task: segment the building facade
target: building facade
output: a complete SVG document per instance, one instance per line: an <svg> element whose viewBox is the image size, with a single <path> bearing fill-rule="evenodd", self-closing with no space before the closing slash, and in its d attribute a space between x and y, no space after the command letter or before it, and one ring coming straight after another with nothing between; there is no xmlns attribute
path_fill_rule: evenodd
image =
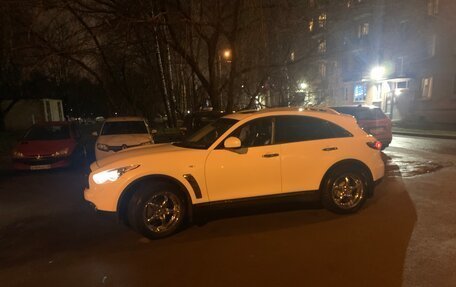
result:
<svg viewBox="0 0 456 287"><path fill-rule="evenodd" d="M303 38L303 51L313 50L313 54L305 68L302 68L302 81L306 83L308 95L312 95L326 105L364 104L378 106L394 120L404 120L438 123L456 123L456 28L456 0L321 0L308 0L305 15L307 22L306 32ZM300 53L299 47L295 53Z"/></svg>
<svg viewBox="0 0 456 287"><path fill-rule="evenodd" d="M63 110L62 101L58 99L24 99L18 101L6 115L4 121L6 130L13 131L18 131L25 130L31 127L33 124L42 122L65 121L64 111ZM6 106L9 104L6 100L3 104Z"/></svg>

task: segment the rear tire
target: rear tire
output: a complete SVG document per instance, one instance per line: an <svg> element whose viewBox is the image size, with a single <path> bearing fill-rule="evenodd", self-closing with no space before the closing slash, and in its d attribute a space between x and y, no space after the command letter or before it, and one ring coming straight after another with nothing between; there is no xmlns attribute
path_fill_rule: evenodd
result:
<svg viewBox="0 0 456 287"><path fill-rule="evenodd" d="M363 205L368 195L369 187L368 175L362 169L349 167L345 166L345 167L336 168L326 177L323 183L321 193L321 201L324 207L329 210L336 213L343 214L353 213L359 210Z"/></svg>
<svg viewBox="0 0 456 287"><path fill-rule="evenodd" d="M177 189L172 185L161 183L152 183L148 185L144 183L138 186L139 190L133 195L128 205L127 215L130 226L138 232L151 239L157 239L169 236L177 232L183 226L185 217L187 213L187 209L185 199Z"/></svg>

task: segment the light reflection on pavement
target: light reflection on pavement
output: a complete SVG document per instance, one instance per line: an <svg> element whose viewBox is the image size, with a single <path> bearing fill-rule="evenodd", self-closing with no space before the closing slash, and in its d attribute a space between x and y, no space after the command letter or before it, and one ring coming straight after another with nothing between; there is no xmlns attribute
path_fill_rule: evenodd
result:
<svg viewBox="0 0 456 287"><path fill-rule="evenodd" d="M422 138L394 135L392 145L382 153L382 157L385 162L385 175L388 177L400 177L407 178L430 173L437 171L443 168L449 167L455 165L454 157L456 154L456 140Z"/></svg>

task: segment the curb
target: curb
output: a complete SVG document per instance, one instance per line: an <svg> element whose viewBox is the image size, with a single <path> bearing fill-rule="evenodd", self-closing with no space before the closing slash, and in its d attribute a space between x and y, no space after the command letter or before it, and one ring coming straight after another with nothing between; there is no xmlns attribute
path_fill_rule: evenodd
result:
<svg viewBox="0 0 456 287"><path fill-rule="evenodd" d="M456 135L440 134L430 134L417 132L407 131L394 131L393 129L392 133L395 134L402 135L415 136L433 138L448 139L452 139L456 140Z"/></svg>

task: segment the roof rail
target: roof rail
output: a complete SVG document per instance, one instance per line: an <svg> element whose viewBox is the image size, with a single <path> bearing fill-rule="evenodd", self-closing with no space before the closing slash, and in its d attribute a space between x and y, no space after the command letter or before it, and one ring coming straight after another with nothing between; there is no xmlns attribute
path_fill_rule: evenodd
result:
<svg viewBox="0 0 456 287"><path fill-rule="evenodd" d="M306 107L298 109L301 111L301 110L310 111L325 112L333 114L339 114L338 112L330 108L324 107Z"/></svg>
<svg viewBox="0 0 456 287"><path fill-rule="evenodd" d="M236 113L241 114L245 114L254 113L260 111L260 109L248 109L244 110L236 111Z"/></svg>

